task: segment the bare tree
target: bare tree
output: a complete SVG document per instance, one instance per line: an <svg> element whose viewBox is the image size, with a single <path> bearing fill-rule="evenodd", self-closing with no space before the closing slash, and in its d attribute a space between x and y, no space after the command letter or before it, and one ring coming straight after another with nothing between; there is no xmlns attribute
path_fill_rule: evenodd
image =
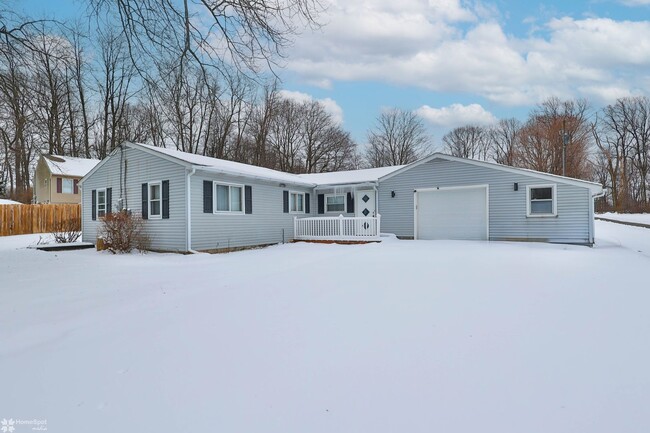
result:
<svg viewBox="0 0 650 433"><path fill-rule="evenodd" d="M118 145L126 139L123 133L124 117L129 101L134 95L133 81L135 77L135 70L129 61L126 41L118 33L108 30L99 36L100 54L100 62L97 80L98 88L100 89L101 105L94 144L96 156L101 159L105 157Z"/></svg>
<svg viewBox="0 0 650 433"><path fill-rule="evenodd" d="M450 155L465 158L487 160L489 155L489 137L487 128L477 125L469 125L455 128L443 136L444 151Z"/></svg>
<svg viewBox="0 0 650 433"><path fill-rule="evenodd" d="M149 77L147 70L141 66L145 61L158 65L161 58L182 70L186 65L211 66L227 74L231 65L241 72L257 74L262 66L274 66L301 25L317 26L316 16L323 9L317 0L262 0L251 2L244 2L236 0L180 0L175 2L154 0L88 0L91 13L98 18L111 17L113 25L118 26L125 38L132 61L142 75Z"/></svg>
<svg viewBox="0 0 650 433"><path fill-rule="evenodd" d="M648 183L650 180L648 176L650 168L650 100L646 97L622 98L621 103L630 107L625 110L627 128L630 136L633 153L633 164L638 176L638 201L644 204L648 204Z"/></svg>
<svg viewBox="0 0 650 433"><path fill-rule="evenodd" d="M519 137L522 126L520 121L514 118L502 119L495 125L490 128L488 132L492 157L496 163L512 166L516 165Z"/></svg>
<svg viewBox="0 0 650 433"><path fill-rule="evenodd" d="M278 169L287 172L299 173L304 170L300 154L302 142L304 138L299 104L286 98L278 102L274 108L274 112L270 124L268 138L271 150L274 154Z"/></svg>
<svg viewBox="0 0 650 433"><path fill-rule="evenodd" d="M431 140L421 119L415 113L398 109L392 109L383 112L377 119L377 125L368 133L368 146L365 153L365 158L368 165L372 167L399 165L411 163L423 156L430 148Z"/></svg>
<svg viewBox="0 0 650 433"><path fill-rule="evenodd" d="M562 101L557 98L550 98L539 105L531 114L528 120L519 133L519 151L517 155L517 165L527 168L559 175L565 174L571 177L587 179L591 177L588 150L591 143L591 135L588 119L588 103L583 100L574 100Z"/></svg>

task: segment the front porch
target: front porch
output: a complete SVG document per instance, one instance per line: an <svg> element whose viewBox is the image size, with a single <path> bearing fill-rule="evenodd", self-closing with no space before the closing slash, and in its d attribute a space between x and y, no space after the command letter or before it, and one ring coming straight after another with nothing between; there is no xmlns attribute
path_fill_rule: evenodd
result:
<svg viewBox="0 0 650 433"><path fill-rule="evenodd" d="M373 217L345 217L341 215L337 217L328 217L294 218L294 240L340 241L380 241L380 226L381 216Z"/></svg>

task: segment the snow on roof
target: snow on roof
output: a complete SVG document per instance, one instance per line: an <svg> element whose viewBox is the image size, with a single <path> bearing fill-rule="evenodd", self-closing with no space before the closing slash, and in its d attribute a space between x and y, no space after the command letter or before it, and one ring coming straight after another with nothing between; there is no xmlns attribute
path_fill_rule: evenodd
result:
<svg viewBox="0 0 650 433"><path fill-rule="evenodd" d="M292 174L266 168L194 154L172 149L164 148L138 143L133 144L167 155L194 165L204 166L207 171L216 171L228 174L261 178L283 182L312 186L320 184L326 185L333 184L349 184L369 182L375 182L381 177L399 169L405 166L397 166L335 172L312 174Z"/></svg>
<svg viewBox="0 0 650 433"><path fill-rule="evenodd" d="M205 170L212 171L238 176L243 176L288 183L310 186L314 186L310 181L303 179L296 175L262 167L204 156L180 151L172 149L164 148L138 143L133 143L147 149L164 154L191 164L205 167Z"/></svg>
<svg viewBox="0 0 650 433"><path fill-rule="evenodd" d="M300 174L299 177L319 185L352 184L370 182L375 182L380 178L404 167L404 165L397 166L394 166L355 170L334 172L307 174Z"/></svg>
<svg viewBox="0 0 650 433"><path fill-rule="evenodd" d="M11 205L22 204L22 203L15 201L7 199L0 199L0 205Z"/></svg>
<svg viewBox="0 0 650 433"><path fill-rule="evenodd" d="M59 175L79 177L83 177L97 165L100 161L96 159L90 159L74 157L53 155L43 155L44 159L46 162L51 173L55 175Z"/></svg>

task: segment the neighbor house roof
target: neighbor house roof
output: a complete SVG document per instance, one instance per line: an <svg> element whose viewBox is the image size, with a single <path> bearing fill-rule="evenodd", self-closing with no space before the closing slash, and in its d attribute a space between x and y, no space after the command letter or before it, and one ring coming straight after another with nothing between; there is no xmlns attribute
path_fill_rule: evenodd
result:
<svg viewBox="0 0 650 433"><path fill-rule="evenodd" d="M305 174L297 175L302 178L319 185L330 185L353 184L377 182L379 178L387 175L404 167L404 165L398 165L400 166L395 166L375 168L344 171L323 173Z"/></svg>
<svg viewBox="0 0 650 433"><path fill-rule="evenodd" d="M77 177L83 177L95 167L100 161L96 159L90 159L74 157L53 155L42 155L50 171L53 175L57 175Z"/></svg>

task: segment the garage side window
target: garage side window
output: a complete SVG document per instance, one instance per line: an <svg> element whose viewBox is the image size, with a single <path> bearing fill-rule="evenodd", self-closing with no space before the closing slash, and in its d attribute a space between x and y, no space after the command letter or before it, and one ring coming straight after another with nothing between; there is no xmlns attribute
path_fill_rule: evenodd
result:
<svg viewBox="0 0 650 433"><path fill-rule="evenodd" d="M532 217L557 216L556 195L556 185L530 185L527 190L528 201L527 206L527 216Z"/></svg>

